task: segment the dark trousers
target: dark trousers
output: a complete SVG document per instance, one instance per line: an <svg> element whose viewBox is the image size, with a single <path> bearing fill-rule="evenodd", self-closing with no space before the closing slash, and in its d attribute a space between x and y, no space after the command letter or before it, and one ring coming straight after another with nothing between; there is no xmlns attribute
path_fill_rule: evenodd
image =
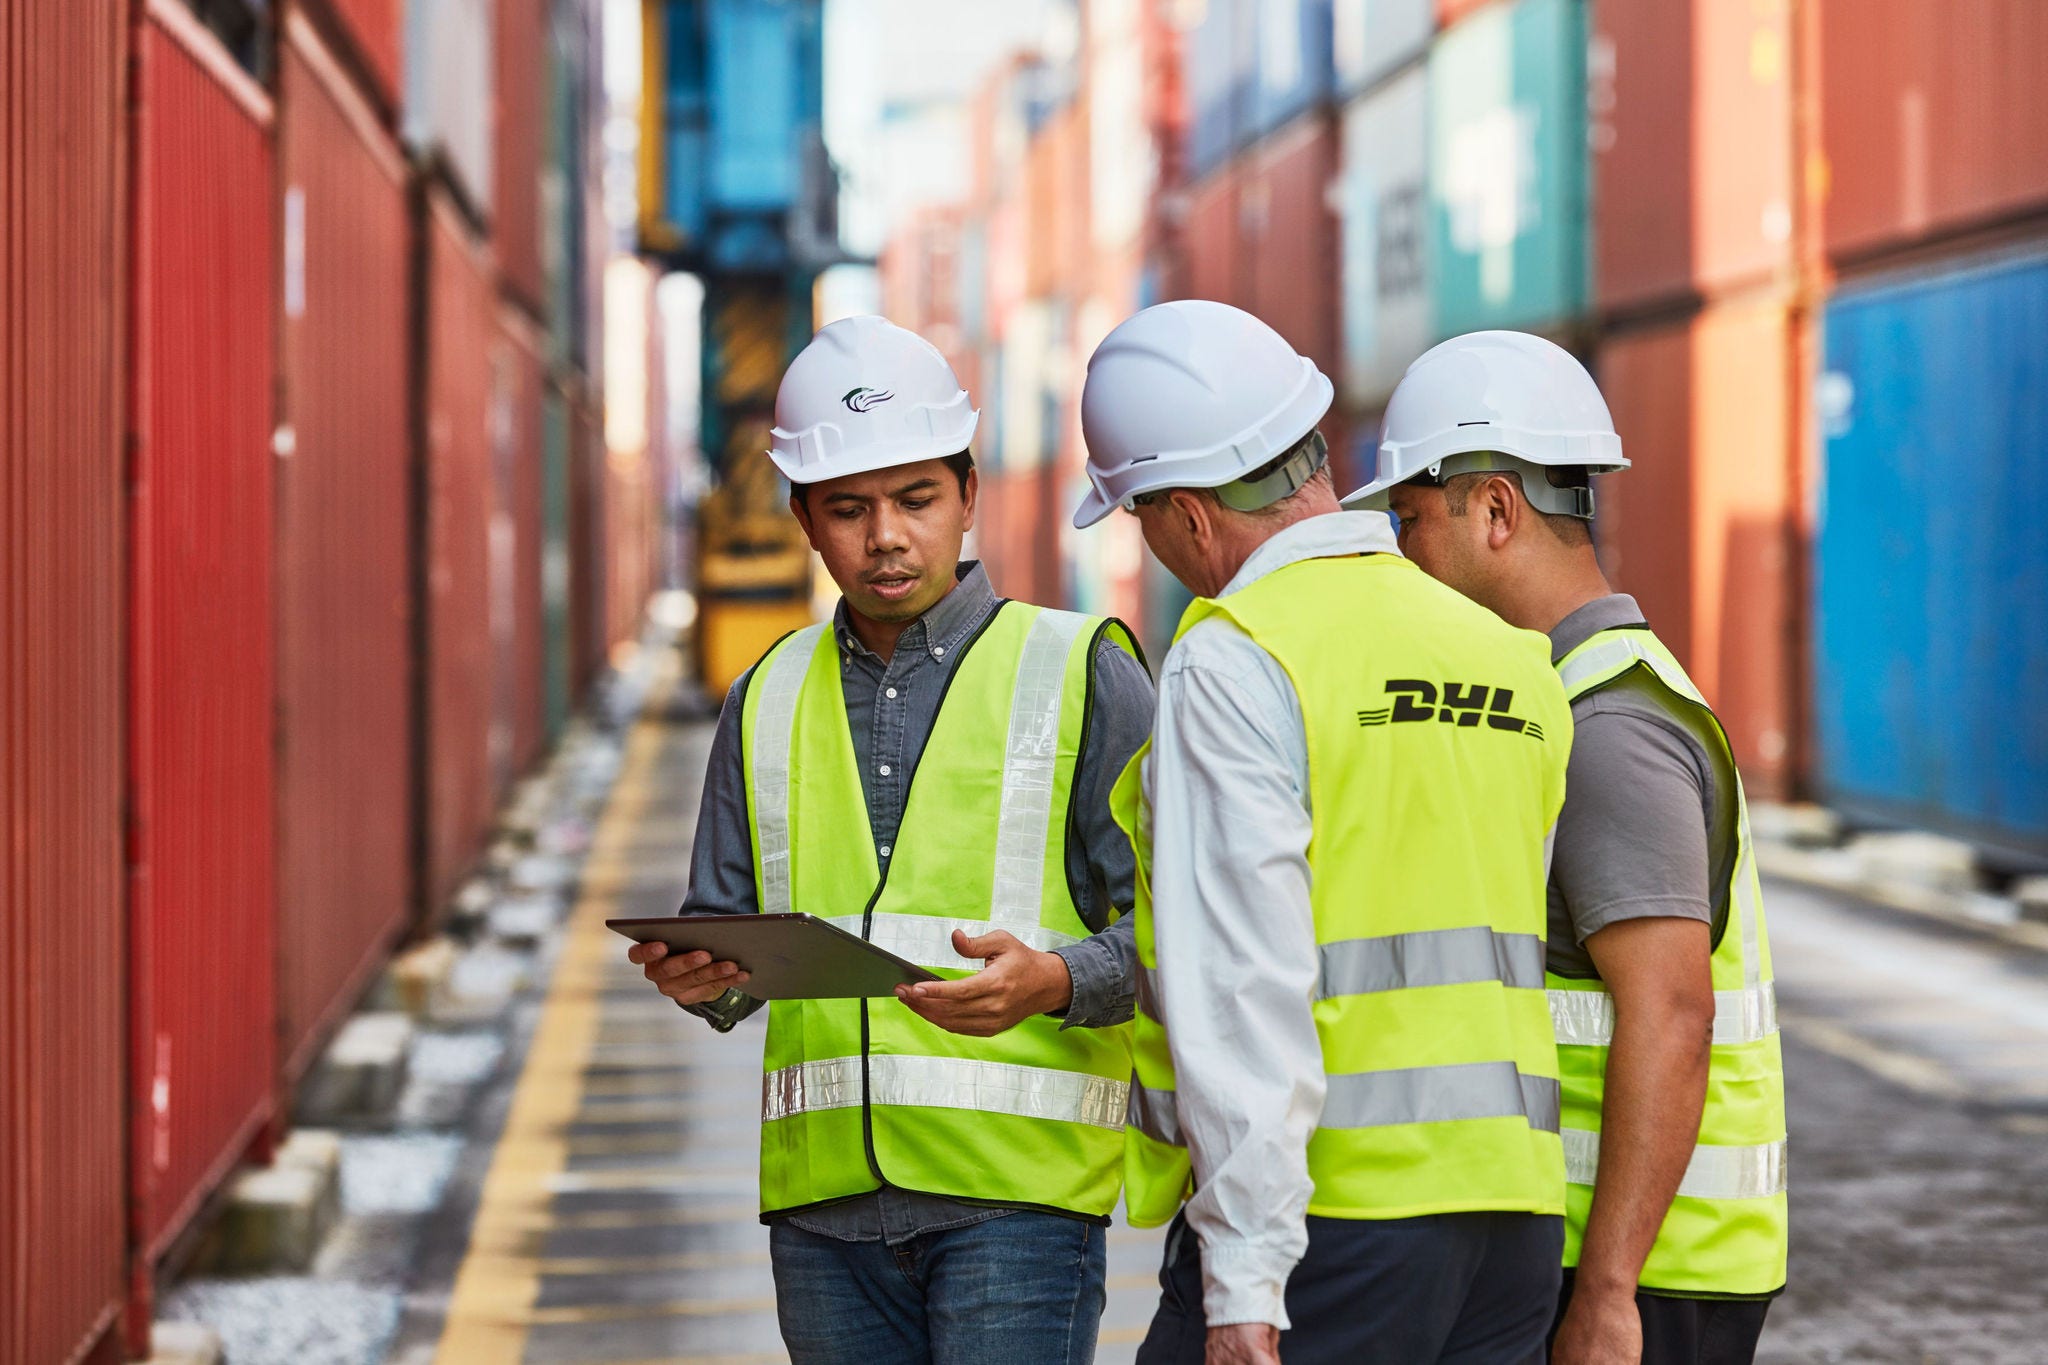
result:
<svg viewBox="0 0 2048 1365"><path fill-rule="evenodd" d="M1753 1361L1771 1300L1724 1300L1676 1298L1640 1293L1636 1297L1643 1333L1642 1365L1749 1365ZM1561 1322L1573 1289L1572 1271L1565 1271L1551 1334Z"/></svg>
<svg viewBox="0 0 2048 1365"><path fill-rule="evenodd" d="M1374 1361L1394 1365L1541 1365L1555 1307L1564 1235L1560 1217L1515 1213L1475 1212L1390 1220L1307 1219L1309 1247L1288 1281L1284 1302L1292 1326L1279 1340L1286 1365L1368 1365ZM1205 1336L1199 1239L1178 1216L1168 1234L1160 1305L1138 1356L1139 1365L1201 1365Z"/></svg>

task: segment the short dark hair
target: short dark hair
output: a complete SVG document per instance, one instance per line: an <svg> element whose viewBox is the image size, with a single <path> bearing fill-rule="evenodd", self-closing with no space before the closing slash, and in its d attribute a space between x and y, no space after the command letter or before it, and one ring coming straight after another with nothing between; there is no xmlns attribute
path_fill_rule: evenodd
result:
<svg viewBox="0 0 2048 1365"><path fill-rule="evenodd" d="M1454 475L1445 481L1443 487L1447 511L1453 516L1465 516L1470 493L1479 481L1496 476L1510 480L1524 501L1528 502L1519 472L1511 470L1477 471ZM1530 504L1530 508L1563 543L1571 547L1592 545L1592 525L1589 519L1566 514L1544 512Z"/></svg>
<svg viewBox="0 0 2048 1365"><path fill-rule="evenodd" d="M968 480L976 465L970 450L964 450L943 458L943 463L956 477L962 497L966 495ZM807 485L791 482L792 496L807 508Z"/></svg>

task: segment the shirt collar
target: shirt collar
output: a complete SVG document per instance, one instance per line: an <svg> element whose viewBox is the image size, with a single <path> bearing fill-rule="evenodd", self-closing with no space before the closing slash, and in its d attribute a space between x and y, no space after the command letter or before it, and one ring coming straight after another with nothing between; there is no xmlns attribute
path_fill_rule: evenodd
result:
<svg viewBox="0 0 2048 1365"><path fill-rule="evenodd" d="M897 642L898 651L906 647L924 651L936 646L951 650L980 624L996 604L996 596L980 561L962 561L956 568L956 586L907 628ZM834 612L834 631L843 653L879 660L879 656L865 646L851 628L848 608L843 597Z"/></svg>
<svg viewBox="0 0 2048 1365"><path fill-rule="evenodd" d="M1618 627L1645 626L1646 620L1636 600L1631 595L1615 593L1588 602L1567 615L1549 631L1553 664L1558 662L1600 631Z"/></svg>
<svg viewBox="0 0 2048 1365"><path fill-rule="evenodd" d="M1292 524L1269 538L1251 555L1219 596L1228 596L1273 572L1306 559L1373 553L1401 554L1390 521L1384 513L1367 511L1320 514Z"/></svg>

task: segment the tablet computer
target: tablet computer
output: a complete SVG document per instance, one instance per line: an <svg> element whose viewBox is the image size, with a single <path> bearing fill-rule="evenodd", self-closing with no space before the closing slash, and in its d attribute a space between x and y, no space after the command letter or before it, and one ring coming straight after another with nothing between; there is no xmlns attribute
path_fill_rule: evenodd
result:
<svg viewBox="0 0 2048 1365"><path fill-rule="evenodd" d="M709 951L714 961L733 961L750 975L739 989L760 1000L890 997L897 986L944 979L816 916L802 913L781 914L706 914L606 920L607 927L636 942L662 942L675 952Z"/></svg>

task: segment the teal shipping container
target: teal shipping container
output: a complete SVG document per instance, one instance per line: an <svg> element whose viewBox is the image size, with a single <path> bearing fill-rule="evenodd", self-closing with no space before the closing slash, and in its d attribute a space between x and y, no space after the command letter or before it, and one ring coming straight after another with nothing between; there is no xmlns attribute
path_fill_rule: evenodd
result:
<svg viewBox="0 0 2048 1365"><path fill-rule="evenodd" d="M542 676L544 731L550 743L560 735L573 708L572 667L570 511L570 466L571 438L568 405L557 387L546 385L543 396L541 563L543 669Z"/></svg>
<svg viewBox="0 0 2048 1365"><path fill-rule="evenodd" d="M1587 307L1589 267L1585 9L1581 0L1520 0L1489 6L1439 36L1429 55L1429 185L1436 331L1439 337L1485 328L1543 329L1570 320Z"/></svg>
<svg viewBox="0 0 2048 1365"><path fill-rule="evenodd" d="M1825 315L1825 360L1816 398L1826 453L1814 572L1814 697L1821 793L1848 812L1938 829L2037 859L2048 855L2048 548L2034 512L2048 496L2048 440L2039 417L2048 385L2048 258L2035 257L1862 286L1831 301Z"/></svg>

